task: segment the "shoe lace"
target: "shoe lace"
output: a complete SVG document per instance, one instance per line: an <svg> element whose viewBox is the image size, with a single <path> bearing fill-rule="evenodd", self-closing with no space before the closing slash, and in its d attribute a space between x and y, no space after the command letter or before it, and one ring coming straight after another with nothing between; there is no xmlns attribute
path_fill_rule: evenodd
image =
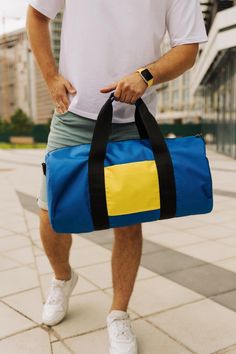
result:
<svg viewBox="0 0 236 354"><path fill-rule="evenodd" d="M48 306L49 305L56 305L61 304L63 303L64 297L62 290L63 284L64 286L65 281L64 281L61 283L56 282L52 280L52 282L50 290L49 295L46 302Z"/></svg>
<svg viewBox="0 0 236 354"><path fill-rule="evenodd" d="M112 322L111 327L111 335L117 339L120 340L129 340L132 335L133 337L133 335L129 319L116 319Z"/></svg>

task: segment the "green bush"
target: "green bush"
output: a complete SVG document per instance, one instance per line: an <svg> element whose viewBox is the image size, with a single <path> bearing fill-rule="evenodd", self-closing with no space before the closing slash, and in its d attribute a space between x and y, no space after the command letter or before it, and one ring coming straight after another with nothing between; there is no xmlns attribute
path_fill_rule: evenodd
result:
<svg viewBox="0 0 236 354"><path fill-rule="evenodd" d="M10 125L9 123L2 120L0 116L0 134L4 134L9 132L10 130Z"/></svg>
<svg viewBox="0 0 236 354"><path fill-rule="evenodd" d="M20 109L19 109L11 116L10 123L10 129L14 135L20 136L25 135L27 135L31 134L34 124L32 120Z"/></svg>

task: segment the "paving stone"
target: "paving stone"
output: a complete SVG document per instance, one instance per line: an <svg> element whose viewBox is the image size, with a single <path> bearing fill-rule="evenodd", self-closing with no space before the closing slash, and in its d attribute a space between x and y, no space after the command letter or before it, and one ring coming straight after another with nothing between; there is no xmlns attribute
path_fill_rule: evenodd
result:
<svg viewBox="0 0 236 354"><path fill-rule="evenodd" d="M110 242L102 244L102 246L108 250L112 251L113 247L113 242Z"/></svg>
<svg viewBox="0 0 236 354"><path fill-rule="evenodd" d="M236 290L235 290L222 294L211 297L211 299L224 306L230 309L231 309L236 312Z"/></svg>
<svg viewBox="0 0 236 354"><path fill-rule="evenodd" d="M191 214L190 216L188 216L176 218L167 219L163 220L165 223L167 225L173 229L173 228L177 230L183 230L181 231L187 230L190 228L196 227L202 225L202 220L199 220L192 218Z"/></svg>
<svg viewBox="0 0 236 354"><path fill-rule="evenodd" d="M139 348L139 353L142 354L146 353L151 354L161 353L170 354L176 353L187 354L193 353L189 351L169 337L145 321L143 320L134 320L131 324L134 331L137 337L138 344ZM69 346L75 353L93 353L95 346L97 353L108 353L109 342L108 339L107 331L105 328L104 330L100 330L66 340L65 341Z"/></svg>
<svg viewBox="0 0 236 354"><path fill-rule="evenodd" d="M3 228L1 223L0 222L1 227L0 225L0 238L5 237L9 237L13 235L15 235L15 233L6 229Z"/></svg>
<svg viewBox="0 0 236 354"><path fill-rule="evenodd" d="M39 288L35 288L35 289L30 290L14 295L9 296L4 298L4 302L8 304L15 309L32 320L38 323L41 323L42 309L42 302L41 293Z"/></svg>
<svg viewBox="0 0 236 354"><path fill-rule="evenodd" d="M80 234L81 236L79 237L83 237L85 239L90 240L97 244L101 244L101 245L108 242L112 242L114 238L113 232L110 228L109 230L104 230L88 233Z"/></svg>
<svg viewBox="0 0 236 354"><path fill-rule="evenodd" d="M46 255L44 254L35 257L37 268L40 275L45 274L52 273L52 271L53 271L49 261Z"/></svg>
<svg viewBox="0 0 236 354"><path fill-rule="evenodd" d="M23 207L24 208L29 211L33 213L38 213L39 207L38 208L36 197L33 197L27 194L20 191L16 191L19 199Z"/></svg>
<svg viewBox="0 0 236 354"><path fill-rule="evenodd" d="M180 270L189 268L204 264L204 262L196 258L186 255L174 250L166 250L168 251L150 253L142 255L141 262L142 266L150 270L159 274L164 274Z"/></svg>
<svg viewBox="0 0 236 354"><path fill-rule="evenodd" d="M130 304L130 308L135 311L138 315L145 316L154 313L166 310L170 308L201 299L202 297L201 295L196 293L165 278L161 276L159 276L152 278L143 280L136 283L131 297ZM105 291L112 294L113 290L109 289Z"/></svg>
<svg viewBox="0 0 236 354"><path fill-rule="evenodd" d="M232 233L235 234L231 237L226 237L219 240L217 241L224 244L225 244L229 246L236 247L236 236L235 232Z"/></svg>
<svg viewBox="0 0 236 354"><path fill-rule="evenodd" d="M40 221L39 218L38 214L33 213L29 211L25 210L25 215L27 222L29 228L39 228Z"/></svg>
<svg viewBox="0 0 236 354"><path fill-rule="evenodd" d="M72 267L76 268L79 267L86 266L90 264L105 262L111 259L111 252L98 245L93 244L91 247L72 249L70 253L70 260Z"/></svg>
<svg viewBox="0 0 236 354"><path fill-rule="evenodd" d="M233 221L228 221L226 227L232 229L232 230L236 230L236 224L235 220L231 220Z"/></svg>
<svg viewBox="0 0 236 354"><path fill-rule="evenodd" d="M9 223L5 226L7 230L11 231L15 233L23 234L27 234L28 232L28 230L24 222L21 223L21 224L17 222L17 223L13 224L10 220Z"/></svg>
<svg viewBox="0 0 236 354"><path fill-rule="evenodd" d="M107 354L108 352L109 345L107 332L106 328L102 330L97 330L89 333L74 337L70 339L66 339L65 342L68 346L72 349L73 353L94 353L94 348L96 348L96 353L102 353ZM55 354L59 354L56 351ZM53 347L54 349L54 344Z"/></svg>
<svg viewBox="0 0 236 354"><path fill-rule="evenodd" d="M143 254L145 254L155 252L159 252L165 250L165 247L154 242L150 241L146 239L143 239L142 255ZM112 250L113 246L113 242L110 242L102 244L103 247L109 250Z"/></svg>
<svg viewBox="0 0 236 354"><path fill-rule="evenodd" d="M71 354L71 351L68 350L63 343L59 342L54 342L56 343L52 343L52 350L53 354Z"/></svg>
<svg viewBox="0 0 236 354"><path fill-rule="evenodd" d="M236 288L236 274L214 265L208 264L175 272L171 274L167 274L166 277L188 288L193 290L198 293L208 297L232 290Z"/></svg>
<svg viewBox="0 0 236 354"><path fill-rule="evenodd" d="M234 347L230 347L230 349L226 349L222 351L217 351L217 353L215 354L236 354L236 346L232 346Z"/></svg>
<svg viewBox="0 0 236 354"><path fill-rule="evenodd" d="M208 221L211 223L221 224L223 222L228 224L228 222L233 222L235 219L234 215L220 212L210 212L212 213L208 214Z"/></svg>
<svg viewBox="0 0 236 354"><path fill-rule="evenodd" d="M40 328L35 328L26 332L20 333L0 341L0 353L11 354L51 354L50 343L48 335L46 331Z"/></svg>
<svg viewBox="0 0 236 354"><path fill-rule="evenodd" d="M157 315L149 316L148 319L179 342L184 344L195 353L200 354L210 354L236 343L235 331L236 323L236 313L210 300L206 299L201 301L176 308Z"/></svg>
<svg viewBox="0 0 236 354"><path fill-rule="evenodd" d="M90 240L80 236L81 235L76 234L72 234L72 241L73 241L72 245L72 249L88 247L93 245L93 242Z"/></svg>
<svg viewBox="0 0 236 354"><path fill-rule="evenodd" d="M0 339L5 338L3 337L9 336L17 332L28 329L34 326L34 323L28 319L12 309L8 306L2 303L0 303ZM0 353L10 353L5 351L1 351L1 344L0 346Z"/></svg>
<svg viewBox="0 0 236 354"><path fill-rule="evenodd" d="M38 244L34 242L35 246L32 247L33 253L36 255L34 256L44 255L45 253L43 249L42 251L42 248L38 246Z"/></svg>
<svg viewBox="0 0 236 354"><path fill-rule="evenodd" d="M40 237L40 233L38 228L33 228L29 230L30 234L30 237L34 242L38 241L36 242L40 242L41 246L42 245Z"/></svg>
<svg viewBox="0 0 236 354"><path fill-rule="evenodd" d="M212 239L212 240L216 239L220 239L224 237L228 237L234 235L234 231L231 229L224 226L226 225L212 224L207 224L209 225L204 225L197 227L193 228L189 228L188 231L190 233L197 236L202 237L206 239Z"/></svg>
<svg viewBox="0 0 236 354"><path fill-rule="evenodd" d="M14 235L9 237L0 238L0 249L1 253L3 253L11 250L18 249L22 247L30 246L31 245L30 241L26 236L18 235Z"/></svg>
<svg viewBox="0 0 236 354"><path fill-rule="evenodd" d="M192 234L188 233L185 231L176 230L172 230L167 232L160 235L156 235L151 237L149 237L149 241L152 241L166 247L174 248L190 244L195 244L199 242L203 242L204 240L203 239Z"/></svg>
<svg viewBox="0 0 236 354"><path fill-rule="evenodd" d="M105 320L110 308L111 304L111 298L106 294L101 291L96 291L96 292L78 295L71 297L70 302L69 310L64 320L64 321L53 327L58 334L63 338L77 335L105 327Z"/></svg>
<svg viewBox="0 0 236 354"><path fill-rule="evenodd" d="M223 260L212 263L215 264L217 266L221 267L236 273L236 257L231 257L233 258L230 258Z"/></svg>
<svg viewBox="0 0 236 354"><path fill-rule="evenodd" d="M132 325L137 336L140 352L142 354L148 353L149 354L158 354L156 353L171 354L175 353L182 354L188 354L193 353L187 349L165 334L158 329L154 327L149 323L141 319L139 319L132 322Z"/></svg>
<svg viewBox="0 0 236 354"><path fill-rule="evenodd" d="M154 252L158 252L166 250L166 248L161 245L156 243L156 242L151 241L150 239L148 240L144 239L143 242L142 254L145 254Z"/></svg>
<svg viewBox="0 0 236 354"><path fill-rule="evenodd" d="M143 223L142 226L142 230L144 238L148 238L150 236L162 234L166 232L171 231L171 227L169 227L166 225L164 225L164 220L160 220L151 222Z"/></svg>
<svg viewBox="0 0 236 354"><path fill-rule="evenodd" d="M209 262L214 262L218 260L229 258L233 256L236 256L236 248L230 247L232 246L225 245L216 241L205 241L207 242L197 243L199 244L190 245L178 248L178 251L193 257L195 257L204 261Z"/></svg>
<svg viewBox="0 0 236 354"><path fill-rule="evenodd" d="M0 271L9 269L14 268L20 265L18 264L20 263L15 262L14 260L10 259L9 258L2 255L0 255Z"/></svg>
<svg viewBox="0 0 236 354"><path fill-rule="evenodd" d="M32 288L39 286L37 276L35 271L27 267L20 267L18 268L12 269L0 272L0 283L5 285L0 287L0 296L4 296L8 295Z"/></svg>
<svg viewBox="0 0 236 354"><path fill-rule="evenodd" d="M22 264L29 264L34 262L34 257L31 245L30 247L25 247L7 252L5 254L12 259Z"/></svg>
<svg viewBox="0 0 236 354"><path fill-rule="evenodd" d="M112 273L111 264L110 262L106 262L100 264L92 265L85 267L78 268L78 272L87 279L100 288L103 289L107 288L112 287ZM156 274L155 273L148 270L141 266L138 268L137 280L148 278L156 276Z"/></svg>

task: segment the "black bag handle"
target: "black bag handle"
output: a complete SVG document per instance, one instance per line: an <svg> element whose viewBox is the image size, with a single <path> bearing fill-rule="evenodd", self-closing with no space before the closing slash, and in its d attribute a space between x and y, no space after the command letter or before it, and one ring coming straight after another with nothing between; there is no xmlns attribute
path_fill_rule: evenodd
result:
<svg viewBox="0 0 236 354"><path fill-rule="evenodd" d="M102 107L98 115L92 138L88 164L88 175L91 213L95 230L105 229L109 228L109 220L106 201L104 166L104 161L106 154L107 145L111 131L112 118L113 114L113 108L112 103L115 99L113 91L108 99ZM161 212L160 219L170 218L175 216L176 210L176 194L174 172L172 161L168 148L158 123L140 97L135 103L135 121L141 139L149 139L152 147L158 175L160 188L160 196Z"/></svg>

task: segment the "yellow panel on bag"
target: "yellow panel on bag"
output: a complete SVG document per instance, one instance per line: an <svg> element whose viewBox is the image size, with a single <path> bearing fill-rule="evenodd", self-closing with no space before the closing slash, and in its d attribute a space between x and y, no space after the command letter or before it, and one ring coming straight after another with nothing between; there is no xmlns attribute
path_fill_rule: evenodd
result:
<svg viewBox="0 0 236 354"><path fill-rule="evenodd" d="M134 162L116 165L108 166L104 168L105 172L105 182L107 206L109 216L115 216L153 210L160 209L160 201L159 182L155 160L150 161Z"/></svg>

